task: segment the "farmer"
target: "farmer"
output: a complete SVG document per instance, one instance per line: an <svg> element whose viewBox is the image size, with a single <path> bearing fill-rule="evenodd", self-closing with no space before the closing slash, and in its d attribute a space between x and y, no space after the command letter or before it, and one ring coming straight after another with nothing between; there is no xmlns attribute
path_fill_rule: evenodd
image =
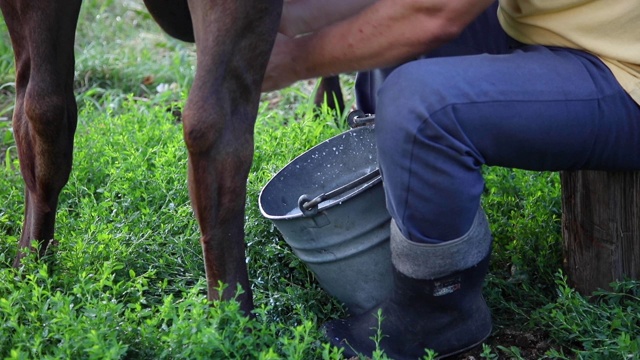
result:
<svg viewBox="0 0 640 360"><path fill-rule="evenodd" d="M491 250L491 235L479 201L483 188L482 165L553 171L577 169L619 170L640 170L640 6L633 0L406 0L292 0L285 3L283 18L262 90L279 89L301 79L360 70L356 86L358 104L364 112L375 112L378 153L391 218L391 247L395 286L390 297L379 306L383 315L381 346L391 358L419 358L427 347L442 355L454 355L480 343L490 335L492 327L490 312L481 293ZM345 355L353 355L353 350L370 355L374 349L372 338L377 328L376 310L325 325L330 342L345 348Z"/></svg>

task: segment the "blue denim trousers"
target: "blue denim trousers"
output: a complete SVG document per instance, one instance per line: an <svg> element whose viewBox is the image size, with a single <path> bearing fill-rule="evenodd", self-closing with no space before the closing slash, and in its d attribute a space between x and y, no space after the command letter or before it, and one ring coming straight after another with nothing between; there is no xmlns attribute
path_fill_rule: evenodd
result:
<svg viewBox="0 0 640 360"><path fill-rule="evenodd" d="M621 87L607 67L596 57L585 52L564 48L523 45L508 37L499 26L494 5L466 29L459 38L422 58L397 67L360 74L357 83L358 102L365 112L376 112L376 129L379 161L383 176L389 212L405 237L415 242L438 243L460 237L469 230L478 209L484 184L480 168L484 165L546 171L585 169L600 170L640 170L640 108Z"/></svg>

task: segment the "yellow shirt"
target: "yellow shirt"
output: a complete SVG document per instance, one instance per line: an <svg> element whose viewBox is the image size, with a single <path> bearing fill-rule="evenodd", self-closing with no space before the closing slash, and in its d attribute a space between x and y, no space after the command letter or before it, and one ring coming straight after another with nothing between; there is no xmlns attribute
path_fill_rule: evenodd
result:
<svg viewBox="0 0 640 360"><path fill-rule="evenodd" d="M622 86L639 105L640 103L640 0L499 0L498 18L505 31L513 38L523 43L565 47L587 51L599 57L610 69Z"/></svg>

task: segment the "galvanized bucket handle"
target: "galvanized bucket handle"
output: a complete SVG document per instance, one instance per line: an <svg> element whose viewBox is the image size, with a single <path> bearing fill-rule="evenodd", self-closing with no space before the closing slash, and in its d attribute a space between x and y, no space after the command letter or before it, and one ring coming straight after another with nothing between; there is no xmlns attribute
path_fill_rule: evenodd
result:
<svg viewBox="0 0 640 360"><path fill-rule="evenodd" d="M365 113L360 110L355 110L350 112L347 118L348 125L352 128L357 128L357 127L369 125L373 123L375 119L375 114L371 114Z"/></svg>
<svg viewBox="0 0 640 360"><path fill-rule="evenodd" d="M318 212L319 204L325 201L340 195L372 180L376 182L381 180L380 171L378 167L375 170L345 185L339 187L329 192L323 193L312 199L309 195L305 194L301 195L298 200L298 207L304 216L315 216Z"/></svg>

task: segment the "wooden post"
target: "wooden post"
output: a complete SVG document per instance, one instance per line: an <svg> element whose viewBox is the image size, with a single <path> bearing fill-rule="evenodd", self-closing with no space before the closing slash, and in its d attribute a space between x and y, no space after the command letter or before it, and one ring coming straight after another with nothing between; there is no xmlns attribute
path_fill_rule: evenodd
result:
<svg viewBox="0 0 640 360"><path fill-rule="evenodd" d="M610 289L609 283L626 278L640 279L640 172L571 171L561 173L563 220L563 244L565 272L571 285L582 294L588 295L598 288Z"/></svg>

